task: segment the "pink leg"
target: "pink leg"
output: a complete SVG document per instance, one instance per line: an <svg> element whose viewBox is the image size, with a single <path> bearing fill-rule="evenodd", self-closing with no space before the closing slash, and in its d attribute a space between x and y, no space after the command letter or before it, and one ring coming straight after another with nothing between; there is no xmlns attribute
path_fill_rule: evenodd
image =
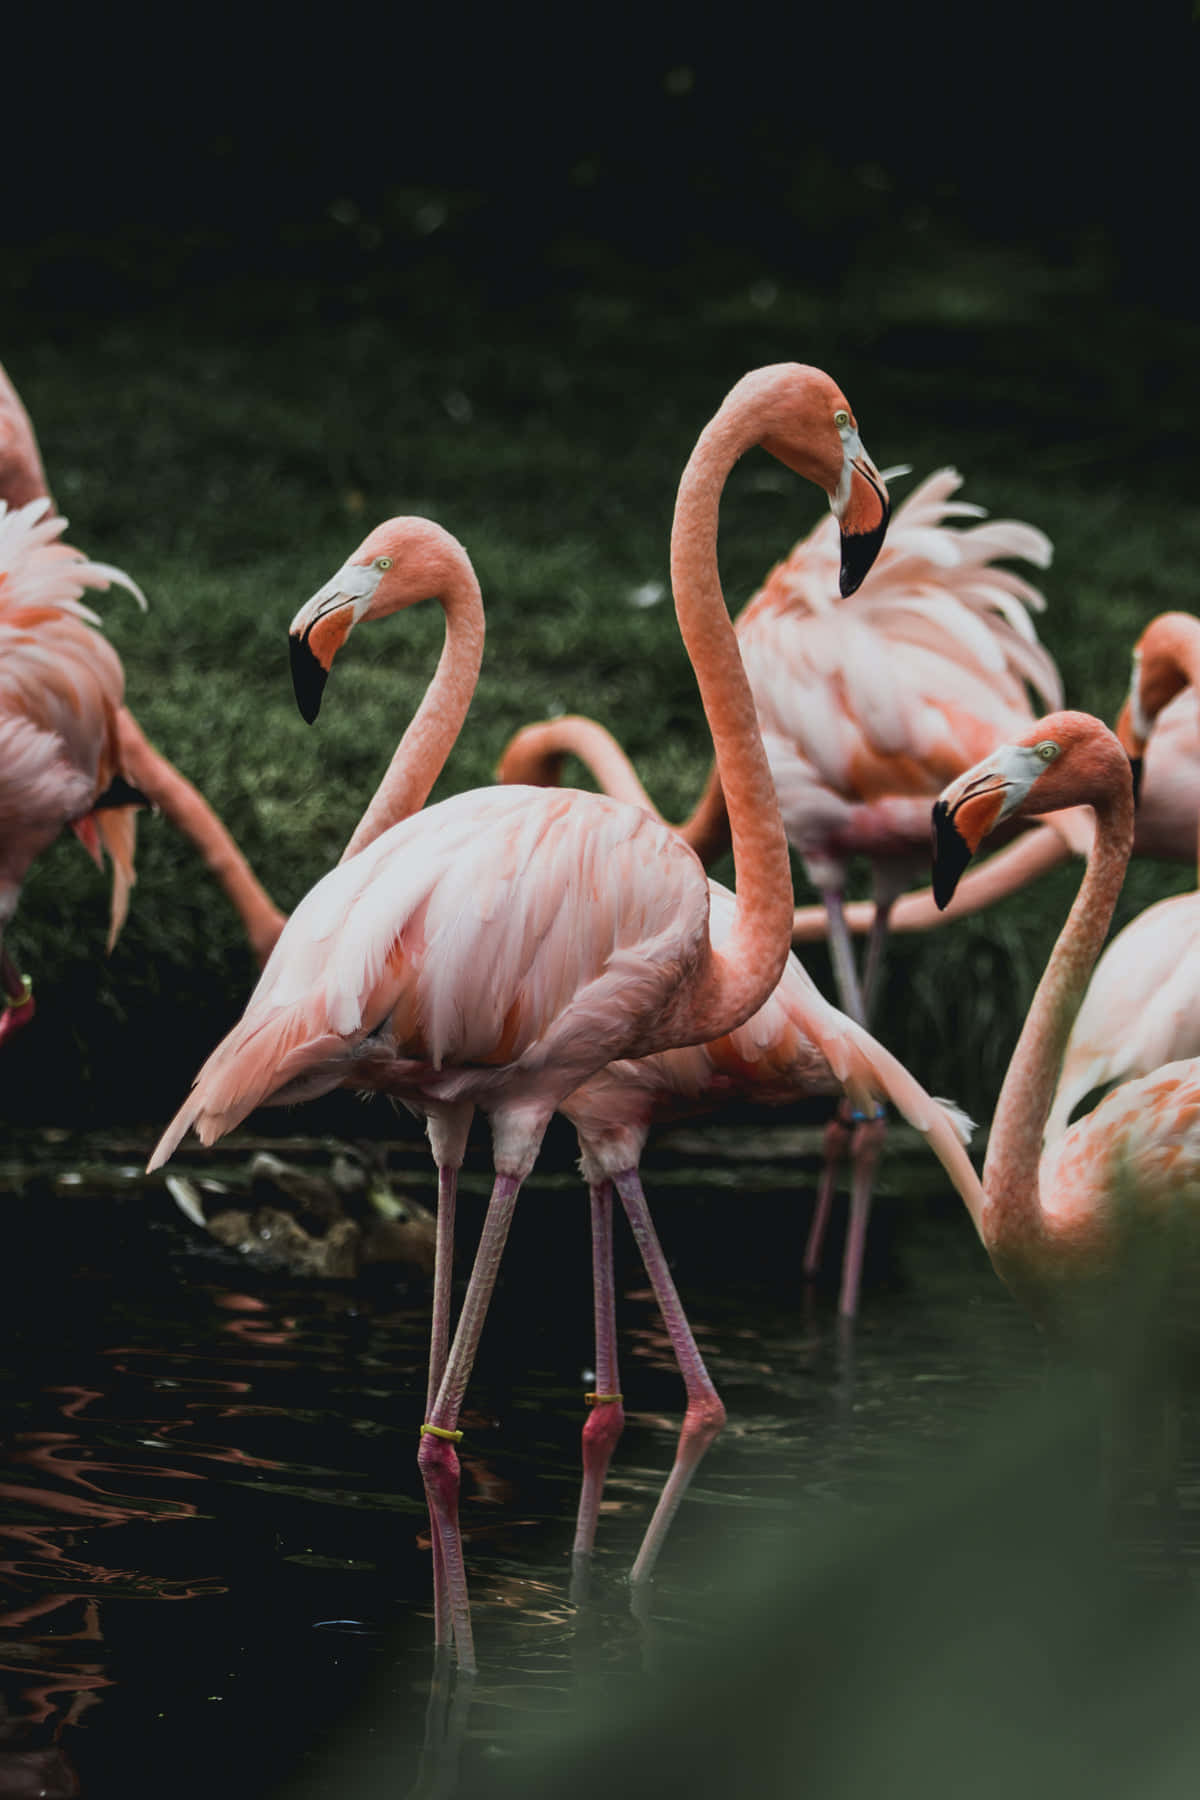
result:
<svg viewBox="0 0 1200 1800"><path fill-rule="evenodd" d="M851 941L844 914L842 892L839 888L822 891L821 898L826 910L828 941L840 1006L855 1022L865 1026L865 1009Z"/></svg>
<svg viewBox="0 0 1200 1800"><path fill-rule="evenodd" d="M426 1406L426 1418L430 1419L445 1368L449 1338L457 1180L458 1167L439 1167L433 1305ZM449 1645L451 1635L451 1621L443 1550L437 1519L431 1507L430 1520L434 1583L435 1646Z"/></svg>
<svg viewBox="0 0 1200 1800"><path fill-rule="evenodd" d="M422 1433L418 1460L441 1554L444 1586L460 1668L473 1672L476 1668L458 1513L460 1478L459 1463L455 1448L457 1422L521 1183L515 1176L497 1175L460 1317L438 1389Z"/></svg>
<svg viewBox="0 0 1200 1800"><path fill-rule="evenodd" d="M839 1298L839 1314L844 1318L856 1317L866 1235L875 1175L886 1132L885 1120L881 1112L876 1118L858 1123L851 1143L852 1181L850 1213L843 1259L841 1292Z"/></svg>
<svg viewBox="0 0 1200 1800"><path fill-rule="evenodd" d="M839 1164L846 1154L851 1142L849 1123L850 1114L846 1102L842 1100L826 1128L824 1142L824 1161L816 1205L805 1246L803 1268L806 1278L813 1279L818 1271L836 1185Z"/></svg>
<svg viewBox="0 0 1200 1800"><path fill-rule="evenodd" d="M868 939L863 982L864 1024L868 1025L878 996L888 929L888 921L894 899L877 899L875 913Z"/></svg>
<svg viewBox="0 0 1200 1800"><path fill-rule="evenodd" d="M687 1392L688 1402L674 1462L630 1575L635 1584L649 1579L669 1526L693 1474L707 1448L725 1423L726 1413L697 1348L650 1217L636 1168L614 1177L673 1346Z"/></svg>
<svg viewBox="0 0 1200 1800"><path fill-rule="evenodd" d="M601 1497L612 1453L624 1427L624 1414L619 1384L613 1281L612 1234L613 1189L608 1180L590 1186L593 1263L595 1332L595 1392L587 1397L591 1409L582 1432L583 1477L572 1557L575 1563L586 1560L592 1551Z"/></svg>

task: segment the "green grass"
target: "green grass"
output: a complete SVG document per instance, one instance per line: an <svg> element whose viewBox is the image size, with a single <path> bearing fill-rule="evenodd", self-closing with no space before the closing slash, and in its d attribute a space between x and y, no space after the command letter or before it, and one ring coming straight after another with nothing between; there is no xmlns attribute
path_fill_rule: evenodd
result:
<svg viewBox="0 0 1200 1800"><path fill-rule="evenodd" d="M774 281L672 281L669 290L614 264L524 308L490 309L469 276L435 263L389 286L338 293L248 285L43 340L31 318L11 320L2 352L38 425L51 482L78 545L131 571L151 599L146 618L118 593L104 599L105 623L126 664L128 699L149 735L209 794L281 905L290 906L336 858L436 663L442 625L437 607L419 608L352 641L335 669L318 725L305 728L291 699L284 634L293 612L382 516L426 511L463 538L477 564L488 608L489 646L471 718L434 796L489 781L503 743L522 722L562 709L591 712L617 732L668 817L689 811L709 762L704 720L668 602L639 610L630 591L665 576L674 484L699 427L744 368L792 356L829 366L851 396L876 461L962 468L970 499L1042 525L1057 545L1041 632L1064 672L1069 701L1112 717L1126 685L1129 646L1148 618L1167 606L1193 607L1200 520L1191 503L1194 344L1187 328L1108 305L1100 281L992 249L974 256L946 244L943 257L861 270L843 293L816 296ZM162 819L140 825L139 880L128 927L111 959L103 955L106 902L99 877L72 842L62 841L34 869L10 937L38 981L39 1019L4 1056L6 1116L63 1123L162 1122L250 989L254 971L222 896ZM1075 877L1069 871L986 918L895 949L881 1034L930 1085L985 1113ZM734 471L722 513L722 569L732 610L819 514L818 496L758 454ZM1139 866L1129 880L1120 918L1190 879L1189 871Z"/></svg>

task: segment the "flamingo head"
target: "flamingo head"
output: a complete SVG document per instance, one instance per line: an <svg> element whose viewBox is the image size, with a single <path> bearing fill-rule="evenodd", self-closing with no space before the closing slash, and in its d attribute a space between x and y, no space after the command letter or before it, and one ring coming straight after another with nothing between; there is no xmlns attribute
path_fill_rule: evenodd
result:
<svg viewBox="0 0 1200 1800"><path fill-rule="evenodd" d="M347 561L298 611L288 630L293 686L298 707L307 724L315 721L333 660L355 625L368 618L378 618L444 592L452 567L465 563L465 552L452 536L428 519L401 515L376 527Z"/></svg>
<svg viewBox="0 0 1200 1800"><path fill-rule="evenodd" d="M1122 792L1129 798L1132 817L1130 764L1117 737L1098 720L1087 714L1064 710L1041 719L1018 741L1000 746L952 782L933 805L933 894L940 910L951 900L959 879L984 837L1001 822L1015 816L1042 814L1082 804L1105 808Z"/></svg>
<svg viewBox="0 0 1200 1800"><path fill-rule="evenodd" d="M1135 795L1139 788L1145 750L1159 713L1193 678L1200 641L1200 623L1189 614L1175 612L1158 615L1145 630L1133 652L1130 689L1114 729L1129 757L1134 771Z"/></svg>
<svg viewBox="0 0 1200 1800"><path fill-rule="evenodd" d="M826 492L841 532L840 592L845 598L856 591L869 571L883 541L891 508L886 485L862 444L854 414L837 384L824 371L805 365L789 364L758 372L746 381L765 376L773 378L767 428L758 439L763 448L798 474L819 484Z"/></svg>

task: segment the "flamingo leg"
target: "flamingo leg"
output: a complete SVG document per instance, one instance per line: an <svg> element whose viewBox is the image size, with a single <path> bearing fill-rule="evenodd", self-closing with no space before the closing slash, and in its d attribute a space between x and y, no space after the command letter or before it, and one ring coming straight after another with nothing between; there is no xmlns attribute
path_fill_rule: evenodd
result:
<svg viewBox="0 0 1200 1800"><path fill-rule="evenodd" d="M726 1420L725 1410L700 1355L652 1223L636 1168L617 1174L614 1179L668 1331L687 1392L687 1406L673 1465L630 1574L635 1585L650 1578L669 1526L699 1462Z"/></svg>
<svg viewBox="0 0 1200 1800"><path fill-rule="evenodd" d="M475 1672L476 1665L458 1513L460 1467L454 1445L458 1416L473 1364L521 1183L517 1176L497 1174L459 1321L421 1439L418 1459L442 1560L442 1577L460 1669Z"/></svg>
<svg viewBox="0 0 1200 1800"><path fill-rule="evenodd" d="M844 911L842 889L829 887L820 893L827 916L828 939L833 970L841 1008L857 1023L865 1026L865 1008L851 940Z"/></svg>
<svg viewBox="0 0 1200 1800"><path fill-rule="evenodd" d="M894 901L893 895L877 899L874 915L869 933L864 966L863 984L864 1024L868 1026L874 1011L880 988L890 915Z"/></svg>
<svg viewBox="0 0 1200 1800"><path fill-rule="evenodd" d="M624 1428L624 1412L619 1386L613 1278L612 1238L613 1184L606 1180L590 1185L595 1331L595 1392L588 1396L590 1411L582 1432L583 1476L572 1556L573 1566L585 1565L592 1551L601 1498L611 1456Z"/></svg>
<svg viewBox="0 0 1200 1800"><path fill-rule="evenodd" d="M839 1164L846 1154L851 1141L850 1116L847 1104L843 1099L826 1127L824 1141L824 1163L818 1190L817 1200L804 1251L803 1270L806 1278L813 1279L818 1271L836 1185Z"/></svg>
<svg viewBox="0 0 1200 1800"><path fill-rule="evenodd" d="M458 1170L456 1166L439 1166L432 1320L425 1418L430 1419L447 1361L451 1299L454 1231ZM431 1506L430 1520L434 1581L435 1644L439 1648L449 1644L452 1630L443 1546L437 1518Z"/></svg>
<svg viewBox="0 0 1200 1800"><path fill-rule="evenodd" d="M885 1120L881 1110L875 1119L863 1120L857 1124L851 1142L852 1178L850 1213L843 1259L841 1288L839 1298L839 1315L850 1320L856 1316L867 1230L875 1175L886 1132Z"/></svg>

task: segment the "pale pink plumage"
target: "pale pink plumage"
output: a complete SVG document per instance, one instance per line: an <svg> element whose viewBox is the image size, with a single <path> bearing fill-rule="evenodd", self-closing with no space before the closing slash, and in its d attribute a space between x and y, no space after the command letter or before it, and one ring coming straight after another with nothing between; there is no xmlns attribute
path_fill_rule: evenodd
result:
<svg viewBox="0 0 1200 1800"><path fill-rule="evenodd" d="M100 622L81 597L117 582L146 604L131 578L109 565L91 562L58 541L67 523L49 513L49 501L41 498L10 512L0 501L0 927L13 917L21 885L32 861L70 824L97 859L101 842L114 860L110 948L124 920L133 872L133 806L92 811L121 770L117 720L124 692L120 659L95 626Z"/></svg>
<svg viewBox="0 0 1200 1800"><path fill-rule="evenodd" d="M1133 920L1107 947L1097 965L1070 1036L1046 1130L1047 1142L1061 1137L1074 1110L1090 1092L1200 1054L1200 892L1158 901ZM1200 681L1200 621L1185 613L1160 614L1143 632L1134 653L1130 692L1118 722L1118 735L1131 756L1149 762L1163 725L1170 727L1172 748L1177 753L1189 727L1200 741L1195 682Z"/></svg>
<svg viewBox="0 0 1200 1800"><path fill-rule="evenodd" d="M494 789L444 802L371 838L397 810L420 806L466 714L483 644L478 586L461 546L426 521L393 521L377 529L295 621L292 664L302 707L313 717L331 660L353 624L436 593L447 610L447 644L436 678L341 866L317 886L286 926L243 1022L200 1072L194 1092L151 1159L157 1167L192 1122L212 1136L274 1082L331 1085L336 1062L352 1082L360 1069L426 1114L439 1167L439 1229L429 1413L419 1454L433 1519L438 1636L452 1628L463 1662L474 1661L457 1518L458 1466L450 1444L520 1182L531 1166L551 1111L586 1077L620 1054L641 1054L731 1030L765 1001L785 963L792 905L786 848L715 563L718 497L731 464L757 441L822 485L834 501L857 563L869 561L886 519L886 499L842 395L821 372L782 364L742 379L702 435L681 482L672 539L672 574L680 627L699 679L732 823L739 888L730 936L721 950L708 937L708 885L697 857L645 811L592 795ZM497 1180L453 1346L445 1354L454 1181L473 1103L491 1114ZM702 1437L708 1443L724 1412L707 1382Z"/></svg>
<svg viewBox="0 0 1200 1800"><path fill-rule="evenodd" d="M110 950L126 915L133 874L135 808L111 806L92 814L92 803L118 772L193 842L236 908L260 964L277 937L283 920L228 831L197 789L149 743L122 700L124 677L117 654L97 630L101 620L82 600L86 592L123 584L145 606L140 590L121 570L93 561L60 541L67 524L53 509L33 425L10 380L0 366L0 620L7 618L0 732L5 764L0 780L0 929L11 914L17 888L32 859L70 822L96 861L107 848L114 864ZM0 946L0 1038L33 1015L28 984Z"/></svg>

